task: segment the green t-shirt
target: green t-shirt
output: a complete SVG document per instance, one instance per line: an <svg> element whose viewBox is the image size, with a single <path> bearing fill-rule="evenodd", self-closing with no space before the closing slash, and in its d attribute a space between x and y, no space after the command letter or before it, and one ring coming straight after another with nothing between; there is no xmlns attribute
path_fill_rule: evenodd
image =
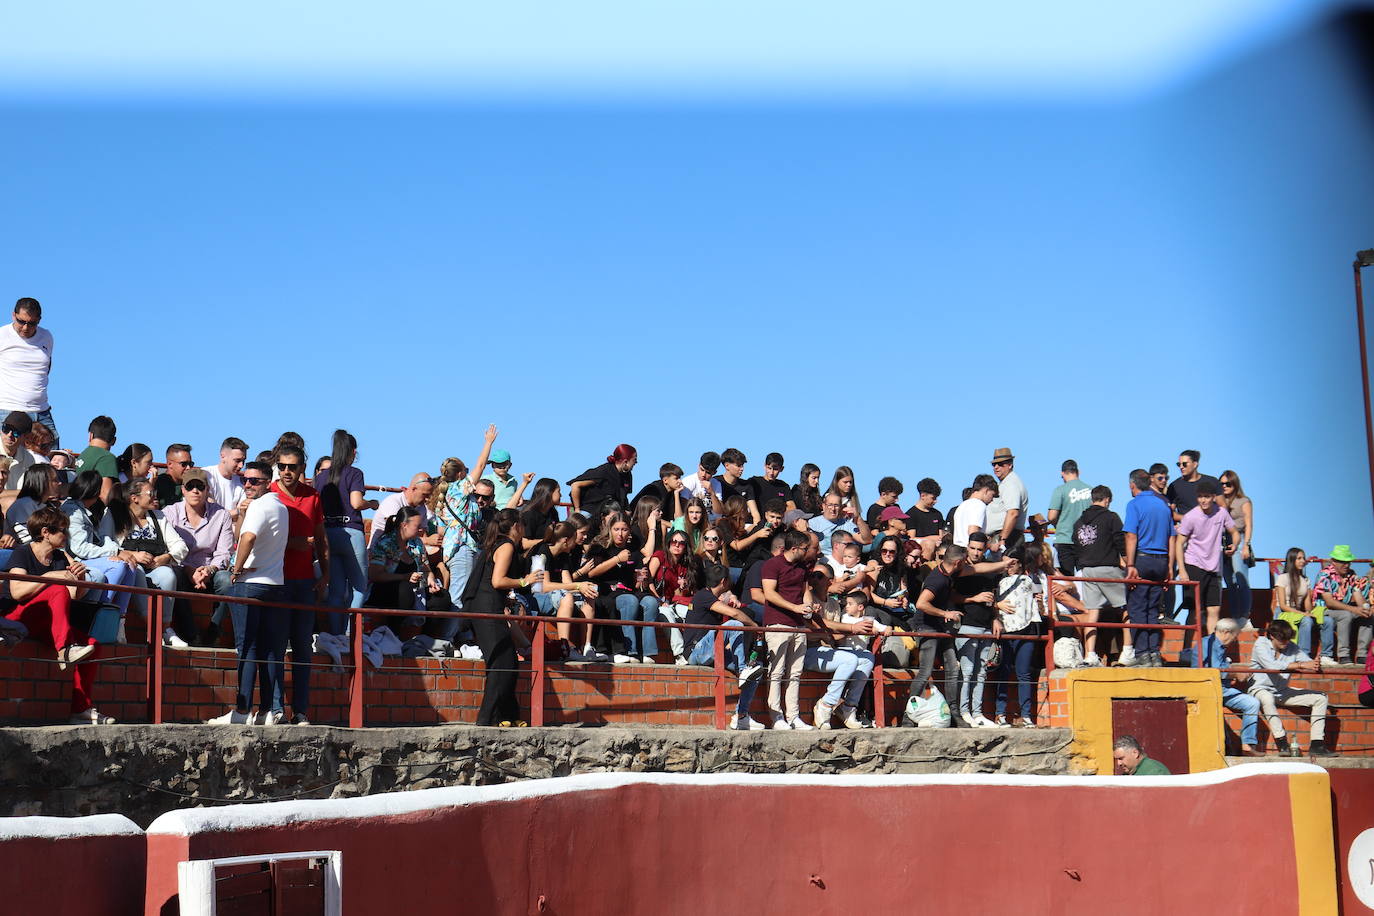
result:
<svg viewBox="0 0 1374 916"><path fill-rule="evenodd" d="M1091 504L1091 486L1079 479L1065 482L1055 489L1050 500L1049 510L1060 512L1055 524L1054 544L1071 544L1073 527L1080 516Z"/></svg>
<svg viewBox="0 0 1374 916"><path fill-rule="evenodd" d="M87 470L94 470L103 478L113 478L118 479L119 473L115 456L109 450L91 445L86 448L77 458L74 467L79 472Z"/></svg>
<svg viewBox="0 0 1374 916"><path fill-rule="evenodd" d="M1171 775L1170 771L1161 763L1151 758L1145 757L1141 761L1132 775L1143 776Z"/></svg>

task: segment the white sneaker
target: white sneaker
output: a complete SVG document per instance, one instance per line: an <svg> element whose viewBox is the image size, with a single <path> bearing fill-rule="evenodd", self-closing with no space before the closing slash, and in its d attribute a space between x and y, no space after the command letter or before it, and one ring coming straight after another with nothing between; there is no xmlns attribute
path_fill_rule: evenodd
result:
<svg viewBox="0 0 1374 916"><path fill-rule="evenodd" d="M128 643L125 620L121 618L118 628L116 642L119 644L126 644Z"/></svg>
<svg viewBox="0 0 1374 916"><path fill-rule="evenodd" d="M688 659L683 655L676 655L675 657L674 664L679 667L684 667L688 665Z"/></svg>
<svg viewBox="0 0 1374 916"><path fill-rule="evenodd" d="M826 704L822 700L818 700L813 709L813 715L814 727L824 730L831 729L831 721L835 708Z"/></svg>
<svg viewBox="0 0 1374 916"><path fill-rule="evenodd" d="M291 720L291 725L296 725L307 726L311 724L305 715L297 713Z"/></svg>
<svg viewBox="0 0 1374 916"><path fill-rule="evenodd" d="M254 716L251 724L259 726L278 725L283 723L286 719L284 711L260 711Z"/></svg>
<svg viewBox="0 0 1374 916"><path fill-rule="evenodd" d="M639 664L639 659L633 656L617 653L612 656L611 660L614 664L621 665L635 665Z"/></svg>
<svg viewBox="0 0 1374 916"><path fill-rule="evenodd" d="M1099 656L1094 652L1085 656L1084 661L1084 667L1102 667L1103 664Z"/></svg>
<svg viewBox="0 0 1374 916"><path fill-rule="evenodd" d="M732 730L747 730L753 731L762 730L767 730L768 726L750 717L745 720L746 724L743 729L740 728L738 713L731 716L728 727Z"/></svg>
<svg viewBox="0 0 1374 916"><path fill-rule="evenodd" d="M1328 655L1323 655L1320 660L1320 664L1323 666L1336 666L1338 663L1334 658Z"/></svg>
<svg viewBox="0 0 1374 916"><path fill-rule="evenodd" d="M1120 654L1117 663L1118 666L1132 666L1136 657L1133 648L1127 646Z"/></svg>
<svg viewBox="0 0 1374 916"><path fill-rule="evenodd" d="M799 716L790 720L789 724L793 730L814 730L814 726L807 723Z"/></svg>
<svg viewBox="0 0 1374 916"><path fill-rule="evenodd" d="M250 717L248 713L239 712L235 709L231 709L228 713L208 720L207 724L224 725L245 725L250 724Z"/></svg>
<svg viewBox="0 0 1374 916"><path fill-rule="evenodd" d="M784 718L780 716L775 716L772 721L772 730L791 730L792 728L791 724Z"/></svg>
<svg viewBox="0 0 1374 916"><path fill-rule="evenodd" d="M163 642L164 647L179 648L188 648L189 644L178 636L171 627L164 629Z"/></svg>
<svg viewBox="0 0 1374 916"><path fill-rule="evenodd" d="M93 707L82 712L72 715L69 719L69 724L78 725L110 725L114 724L116 720L111 716L105 715L101 713Z"/></svg>
<svg viewBox="0 0 1374 916"><path fill-rule="evenodd" d="M1010 728L1011 724L1005 715L998 715L994 721L995 726L999 728Z"/></svg>
<svg viewBox="0 0 1374 916"><path fill-rule="evenodd" d="M741 687L762 675L765 669L760 665L748 665L739 673L738 682Z"/></svg>
<svg viewBox="0 0 1374 916"><path fill-rule="evenodd" d="M645 655L641 657L641 663L646 665L650 665L657 664L653 656Z"/></svg>
<svg viewBox="0 0 1374 916"><path fill-rule="evenodd" d="M839 708L841 724L848 729L861 729L872 726L864 722L859 716L856 708L843 706Z"/></svg>
<svg viewBox="0 0 1374 916"><path fill-rule="evenodd" d="M972 719L966 719L973 727L980 728L994 728L998 727L996 723L979 714L972 717Z"/></svg>

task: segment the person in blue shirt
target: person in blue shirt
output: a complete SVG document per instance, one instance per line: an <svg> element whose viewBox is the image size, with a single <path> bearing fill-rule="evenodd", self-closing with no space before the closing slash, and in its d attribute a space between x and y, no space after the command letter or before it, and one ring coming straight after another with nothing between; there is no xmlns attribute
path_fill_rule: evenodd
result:
<svg viewBox="0 0 1374 916"><path fill-rule="evenodd" d="M1248 679L1248 675L1223 673L1221 677L1223 706L1242 715L1241 742L1241 756L1260 757L1265 755L1256 749L1258 738L1257 732L1260 704L1258 699L1238 688L1236 684ZM1234 619L1224 618L1219 620L1213 634L1203 640L1204 665L1224 672L1231 665L1226 650L1238 639L1239 625Z"/></svg>
<svg viewBox="0 0 1374 916"><path fill-rule="evenodd" d="M1175 545L1172 513L1166 500L1150 487L1150 474L1143 469L1135 469L1130 474L1130 487L1133 498L1127 505L1124 527L1127 579L1142 579L1162 583L1167 580ZM1131 624L1153 624L1158 622L1158 612L1164 588L1162 584L1138 584L1131 586L1127 599L1127 617ZM1135 657L1127 664L1137 667L1160 667L1161 630L1156 629L1140 629L1131 634Z"/></svg>

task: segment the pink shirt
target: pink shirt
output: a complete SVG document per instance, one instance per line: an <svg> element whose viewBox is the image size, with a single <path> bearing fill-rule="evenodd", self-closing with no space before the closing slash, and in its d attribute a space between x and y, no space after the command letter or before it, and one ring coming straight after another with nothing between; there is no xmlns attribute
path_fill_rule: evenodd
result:
<svg viewBox="0 0 1374 916"><path fill-rule="evenodd" d="M1235 529L1235 524L1229 513L1221 509L1214 502L1212 514L1207 514L1198 506L1185 513L1178 526L1177 535L1188 537L1184 555L1184 562L1204 570L1220 573L1222 565L1222 534L1227 529Z"/></svg>

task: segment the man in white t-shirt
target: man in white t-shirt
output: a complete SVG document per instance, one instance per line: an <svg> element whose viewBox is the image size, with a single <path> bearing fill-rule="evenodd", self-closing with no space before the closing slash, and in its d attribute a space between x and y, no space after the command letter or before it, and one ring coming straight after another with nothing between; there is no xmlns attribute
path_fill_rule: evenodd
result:
<svg viewBox="0 0 1374 916"><path fill-rule="evenodd" d="M367 546L370 548L383 531L387 523L403 506L419 509L423 532L427 530L429 516L428 501L433 492L434 485L432 479L428 474L421 472L413 476L408 486L402 492L390 494L380 502L372 520ZM423 537L426 546L439 547L442 543L442 533Z"/></svg>
<svg viewBox="0 0 1374 916"><path fill-rule="evenodd" d="M997 496L999 488L996 478L991 475L983 474L975 478L969 498L959 505L955 510L951 524L953 543L959 546L967 548L969 544L969 535L974 531L987 531L988 504Z"/></svg>
<svg viewBox="0 0 1374 916"><path fill-rule="evenodd" d="M52 449L61 447L58 430L53 420L47 393L53 353L53 336L48 330L39 326L42 314L41 305L36 299L26 297L16 300L12 323L0 329L0 413L23 411L33 420L44 424L53 435Z"/></svg>
<svg viewBox="0 0 1374 916"><path fill-rule="evenodd" d="M246 507L244 485L239 472L243 468L248 446L243 440L231 436L225 439L220 448L218 465L202 468L208 477L210 500L230 511L234 523L238 524Z"/></svg>
<svg viewBox="0 0 1374 916"><path fill-rule="evenodd" d="M289 517L285 505L268 488L271 482L271 469L266 463L252 462L242 468L245 504L232 571L231 596L276 603L284 600L284 561L289 535ZM283 660L289 633L290 614L286 609L253 605L230 604L239 659L239 683L234 710L210 720L210 724L279 724L285 720L284 709L268 707L286 693L280 688L284 671ZM251 716L255 678L261 689L261 707L256 717Z"/></svg>
<svg viewBox="0 0 1374 916"><path fill-rule="evenodd" d="M993 472L999 480L998 493L987 509L986 530L990 537L1000 535L1003 550L1013 549L1022 543L1027 520L1028 496L1024 483L1014 469L1014 456L1009 448L998 448L991 459Z"/></svg>
<svg viewBox="0 0 1374 916"><path fill-rule="evenodd" d="M701 455L696 473L683 478L681 482L684 488L691 497L706 500L709 505L708 513L713 519L721 513L722 483L714 476L721 463L721 456L713 451L708 451Z"/></svg>

